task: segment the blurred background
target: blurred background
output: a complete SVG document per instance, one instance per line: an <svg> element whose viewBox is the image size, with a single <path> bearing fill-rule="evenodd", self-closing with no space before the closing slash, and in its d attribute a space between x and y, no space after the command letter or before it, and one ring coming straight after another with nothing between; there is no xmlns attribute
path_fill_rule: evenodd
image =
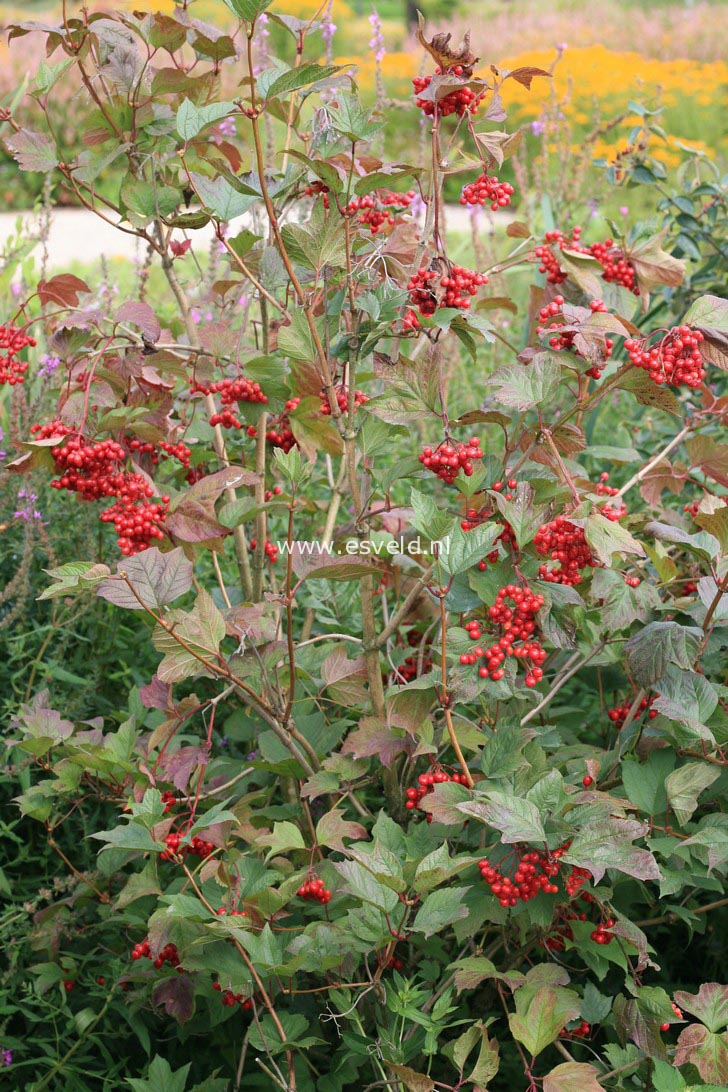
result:
<svg viewBox="0 0 728 1092"><path fill-rule="evenodd" d="M506 69L528 64L554 70L554 80L535 80L530 92L512 80L503 88L509 129L521 125L527 137L520 160L522 172L529 162L532 176L517 181L549 190L548 175L568 169L575 176L567 200L585 199L593 211L605 198L591 177L588 194L580 192L579 172L591 161L606 167L628 146L635 127L650 119L649 155L670 172L696 153L724 165L728 68L725 58L726 3L658 0L602 0L598 5L571 0L420 0L379 0L372 6L364 0L333 0L322 8L318 0L277 0L270 8L309 19L319 11L323 26L319 37L306 47L341 62L355 62L359 89L365 98L406 99L411 95L411 79L423 68L423 53L415 38L416 8L420 6L430 26L451 32L456 41L471 27L473 47L485 71L490 63ZM4 100L35 73L42 59L40 37L31 35L0 47L0 100ZM5 210L29 208L42 193L43 175L21 173L5 153L0 151L0 203ZM18 0L0 5L0 22L4 26L19 20L55 21L60 15L60 2ZM55 113L59 132L69 147L76 148L85 105L69 87L64 101L56 93ZM421 132L416 110L401 114L402 125L388 135L388 153L410 160ZM187 9L194 18L231 26L234 18L221 0L192 0ZM89 4L90 10L176 10L174 0L145 3L123 0L116 4ZM270 17L265 28L271 53L285 54L287 34ZM605 211L618 215L619 198L612 193ZM53 203L68 203L69 196L54 192ZM236 81L234 66L225 70L228 81ZM68 0L69 14L80 10L80 5ZM519 160L507 170L519 172Z"/></svg>

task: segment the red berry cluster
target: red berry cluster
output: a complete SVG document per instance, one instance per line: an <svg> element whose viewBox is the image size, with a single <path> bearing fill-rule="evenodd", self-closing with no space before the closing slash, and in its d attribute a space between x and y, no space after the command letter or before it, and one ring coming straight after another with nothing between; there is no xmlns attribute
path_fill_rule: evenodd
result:
<svg viewBox="0 0 728 1092"><path fill-rule="evenodd" d="M247 913L236 908L228 909L224 907L220 907L216 912L217 916L232 916L230 917L238 916L242 916L247 917Z"/></svg>
<svg viewBox="0 0 728 1092"><path fill-rule="evenodd" d="M306 901L316 901L323 905L327 904L331 900L332 894L331 890L325 887L324 883L321 879L311 875L308 879L304 881L298 889L297 894Z"/></svg>
<svg viewBox="0 0 728 1092"><path fill-rule="evenodd" d="M563 329L568 324L562 312L565 301L564 296L558 295L551 302L540 309L539 318L541 324L537 328L537 333L540 337L546 332L549 336L549 345L556 350L574 351L576 355L585 360L584 354L575 347L576 329ZM601 352L601 360L598 365L594 365L585 373L596 380L600 379L604 365L611 357L614 345L613 339L605 338ZM591 300L589 305L592 313L607 313L608 309L602 300ZM570 325L579 325L578 319L572 318Z"/></svg>
<svg viewBox="0 0 728 1092"><path fill-rule="evenodd" d="M195 835L189 844L181 845L183 835L176 832L170 832L164 840L167 849L160 854L161 860L165 861L172 860L176 857L190 855L197 856L204 859L214 852L215 848L214 844Z"/></svg>
<svg viewBox="0 0 728 1092"><path fill-rule="evenodd" d="M244 425L237 416L237 409L232 409L242 402L265 404L268 400L258 383L241 376L234 379L226 378L207 385L195 382L191 389L191 393L214 394L219 394L223 409L211 415L210 424L214 426L218 424L225 428L235 428L242 429Z"/></svg>
<svg viewBox="0 0 728 1092"><path fill-rule="evenodd" d="M346 213L351 216L358 214L358 221L360 225L369 227L372 235L376 235L385 224L394 225L396 221L396 214L408 208L415 196L414 189L403 194L394 193L388 190L379 190L361 197L356 197L347 205Z"/></svg>
<svg viewBox="0 0 728 1092"><path fill-rule="evenodd" d="M65 980L65 978L62 982L63 988L68 995L73 989L76 983L76 980Z"/></svg>
<svg viewBox="0 0 728 1092"><path fill-rule="evenodd" d="M628 715L634 699L634 695L626 699L621 703L609 709L607 714L618 732L622 728ZM651 708L652 704L659 695L656 693L650 696L646 696L641 700L636 713L635 720L647 710L649 719L655 719L658 715L658 711Z"/></svg>
<svg viewBox="0 0 728 1092"><path fill-rule="evenodd" d="M587 921L587 914L576 909L577 904L572 903L570 907L559 907L557 920L552 927L548 935L540 941L541 945L551 951L565 951L567 941L575 941L571 921ZM567 878L566 885L568 890L569 882ZM588 897L583 894L582 898Z"/></svg>
<svg viewBox="0 0 728 1092"><path fill-rule="evenodd" d="M36 341L12 323L0 324L0 385L8 385L12 386L22 384L28 367L28 363L18 359L18 354L28 347L36 347Z"/></svg>
<svg viewBox="0 0 728 1092"><path fill-rule="evenodd" d="M539 554L543 556L549 555L552 560L560 562L560 569L550 570L545 564L540 566L538 573L539 578L548 582L574 586L580 583L582 579L581 570L588 567L596 567L598 563L586 542L584 530L561 515L549 523L542 525L534 537L534 544Z"/></svg>
<svg viewBox="0 0 728 1092"><path fill-rule="evenodd" d="M388 969L400 970L404 969L404 961L399 958L393 954L389 959L386 965Z"/></svg>
<svg viewBox="0 0 728 1092"><path fill-rule="evenodd" d="M631 361L634 365L647 371L654 382L659 385L666 383L675 387L685 384L690 388L698 388L706 375L700 345L704 339L703 333L686 326L672 328L660 341L649 347L649 338L640 340L628 339L624 344Z"/></svg>
<svg viewBox="0 0 728 1092"><path fill-rule="evenodd" d="M406 790L406 797L405 808L410 811L415 810L426 812L426 808L421 805L422 799L433 792L436 784L452 782L468 785L467 777L463 774L458 772L448 773L435 765L430 771L419 775L417 787L411 787ZM428 812L426 816L428 824L432 822L432 815Z"/></svg>
<svg viewBox="0 0 728 1092"><path fill-rule="evenodd" d="M483 458L479 437L473 437L466 443L445 441L435 449L427 445L418 457L419 462L447 484L453 484L461 468L466 477L472 476L473 470L473 462Z"/></svg>
<svg viewBox="0 0 728 1092"><path fill-rule="evenodd" d="M266 556L271 564L275 564L278 560L279 550L278 546L270 540L266 540L264 546L264 551ZM257 540L252 538L250 545L252 550L255 550L257 546Z"/></svg>
<svg viewBox="0 0 728 1092"><path fill-rule="evenodd" d="M161 801L164 805L164 814L166 814L176 806L177 800L175 793L171 790L166 790L161 795Z"/></svg>
<svg viewBox="0 0 728 1092"><path fill-rule="evenodd" d="M119 548L125 556L132 556L146 550L154 540L164 539L163 527L169 511L169 496L163 496L159 502L152 502L146 498L137 503L140 488L151 494L152 490L139 475L127 475L127 482L120 499L110 508L100 514L100 521L114 523Z"/></svg>
<svg viewBox="0 0 728 1092"><path fill-rule="evenodd" d="M411 308L407 308L402 323L404 333L408 333L416 331L420 328L420 324L417 314Z"/></svg>
<svg viewBox="0 0 728 1092"><path fill-rule="evenodd" d="M301 401L301 397L295 397L286 402L283 414L269 423L266 433L266 440L275 448L280 448L287 454L297 443L290 425L290 420L288 414L296 409ZM249 434L255 435L255 431L249 430Z"/></svg>
<svg viewBox="0 0 728 1092"><path fill-rule="evenodd" d="M304 191L305 195L315 197L322 196L324 208L329 210L330 204L329 196L330 191L329 187L322 181L314 181L306 187Z"/></svg>
<svg viewBox="0 0 728 1092"><path fill-rule="evenodd" d="M488 609L488 619L500 629L500 637L488 648L477 647L470 653L463 653L460 657L461 664L475 664L480 659L484 660L478 671L480 677L498 681L504 677L505 672L501 665L507 656L531 661L532 666L528 669L524 679L525 685L532 689L543 677L542 665L547 655L538 640L531 639L536 629L535 617L545 601L543 596L532 592L529 588L510 584L498 590L495 603ZM471 620L464 624L471 640L480 641L483 635L479 620ZM510 600L514 607L507 606L505 600Z"/></svg>
<svg viewBox="0 0 728 1092"><path fill-rule="evenodd" d="M265 491L264 498L266 502L270 501L274 496L280 496L282 493L282 486L276 485L273 489Z"/></svg>
<svg viewBox="0 0 728 1092"><path fill-rule="evenodd" d="M590 934L590 938L600 945L609 945L615 935L610 931L614 926L616 921L610 917L606 917Z"/></svg>
<svg viewBox="0 0 728 1092"><path fill-rule="evenodd" d="M80 435L75 435L70 427L58 420L47 424L32 426L31 432L39 440L54 437L68 437L65 444L54 447L51 452L60 477L51 482L51 487L79 493L82 499L87 501L114 496L118 498L114 505L100 514L102 522L114 522L117 533L119 549L128 557L148 548L152 540L164 538L163 526L168 513L169 497L163 495L159 503L150 503L155 490L141 474L123 472L119 465L127 459L127 450L115 440L91 441Z"/></svg>
<svg viewBox="0 0 728 1092"><path fill-rule="evenodd" d="M519 900L525 902L534 898L542 891L553 894L558 893L558 887L553 881L560 871L560 859L568 850L568 843L554 851L543 853L523 847L515 847L514 852L518 861L512 877L503 874L503 862L499 865L494 865L487 858L478 862L478 866L481 876L503 907L514 907Z"/></svg>
<svg viewBox="0 0 728 1092"><path fill-rule="evenodd" d="M591 875L589 871L577 866L573 866L570 873L565 880L565 886L567 894L573 898L579 891L583 884L591 879Z"/></svg>
<svg viewBox="0 0 728 1092"><path fill-rule="evenodd" d="M408 656L394 673L394 685L403 685L411 681L421 673L426 674L432 666L432 660L429 652L430 642L426 642L427 651L423 654L421 669L419 663L420 657L419 652ZM416 629L410 629L407 635L408 646L419 650L424 634ZM383 672L383 681L387 682L389 676L387 672Z"/></svg>
<svg viewBox="0 0 728 1092"><path fill-rule="evenodd" d="M144 441L134 438L126 441L129 451L137 457L150 454L152 465L158 465L160 458L157 447L167 456L178 460L184 469L189 469L192 450L181 441L176 444L162 440L156 445L151 441Z"/></svg>
<svg viewBox="0 0 728 1092"><path fill-rule="evenodd" d="M601 265L603 270L602 277L607 282L620 284L638 296L639 290L636 284L636 272L634 266L620 249L615 246L612 239L608 238L601 242L594 242L589 248L589 252Z"/></svg>
<svg viewBox="0 0 728 1092"><path fill-rule="evenodd" d="M700 498L693 501L683 506L683 511L690 514L694 519L697 515L699 510Z"/></svg>
<svg viewBox="0 0 728 1092"><path fill-rule="evenodd" d="M480 287L488 283L488 278L483 274L453 264L449 273L442 275L438 271L422 267L417 270L408 283L407 287L410 294L409 301L412 306L417 308L422 316L430 316L443 307L465 310L470 309L471 297L476 295ZM446 291L438 300L437 287Z"/></svg>
<svg viewBox="0 0 728 1092"><path fill-rule="evenodd" d="M454 114L462 118L466 113L476 114L486 92L475 92L464 83L463 87L454 89L436 102L426 99L415 97L415 103L426 116L433 116L437 110L438 116L445 117ZM415 77L412 81L415 94L418 96L429 87L432 80L432 75L421 77ZM436 70L437 75L447 74L449 76L463 77L465 73L463 66L456 65L444 71L439 66Z"/></svg>
<svg viewBox="0 0 728 1092"><path fill-rule="evenodd" d="M672 1009L676 1017L680 1020L682 1020L684 1015L682 1010L673 1002L671 1002ZM665 1022L660 1025L661 1033L669 1030L670 1026L670 1022Z"/></svg>
<svg viewBox="0 0 728 1092"><path fill-rule="evenodd" d="M682 591L682 595L691 595L698 591L698 585L693 581L687 581L683 584Z"/></svg>
<svg viewBox="0 0 728 1092"><path fill-rule="evenodd" d="M500 182L496 176L490 176L485 172L473 182L464 187L460 200L460 205L483 206L490 202L492 211L496 211L500 208L507 207L511 202L511 198L515 191L511 184Z"/></svg>
<svg viewBox="0 0 728 1092"><path fill-rule="evenodd" d="M51 451L60 479L52 484L54 488L78 492L85 501L118 495L120 486L126 476L119 471L119 464L126 460L127 453L123 446L114 440L93 442L80 435L73 435L73 429L58 420L42 425L32 425L31 432L37 440L68 437L65 444L53 447Z"/></svg>
<svg viewBox="0 0 728 1092"><path fill-rule="evenodd" d="M180 969L180 959L176 946L171 943L168 944L160 950L156 958L152 957L149 939L145 938L142 942L135 944L131 953L131 958L136 961L142 958L153 960L154 968L161 969L167 962L174 968Z"/></svg>
<svg viewBox="0 0 728 1092"><path fill-rule="evenodd" d="M243 993L235 993L229 988L223 991L220 982L214 982L213 987L214 991L221 992L221 1002L223 1006L232 1007L239 1005L245 1011L251 1010L253 1006L252 998L244 998Z"/></svg>
<svg viewBox="0 0 728 1092"><path fill-rule="evenodd" d="M540 260L539 272L546 273L547 282L553 284L559 284L567 279L568 274L560 268L558 260L552 248L556 246L561 250L579 250L583 249L580 243L581 227L576 225L570 237L559 230L550 230L545 233L543 242L534 249L534 256Z"/></svg>
<svg viewBox="0 0 728 1092"><path fill-rule="evenodd" d="M336 390L336 399L340 410L342 414L347 413L349 405L349 391L347 387L342 387ZM320 412L324 415L331 416L331 407L325 391L322 391L320 395L321 401L321 407ZM368 397L360 390L356 390L354 396L354 405L355 409L364 404L368 401Z"/></svg>
<svg viewBox="0 0 728 1092"><path fill-rule="evenodd" d="M559 1037L570 1038L585 1038L589 1036L591 1031L591 1026L586 1020L581 1020L576 1027L570 1029L566 1027L559 1032Z"/></svg>
<svg viewBox="0 0 728 1092"><path fill-rule="evenodd" d="M602 268L602 277L605 281L622 285L638 296L639 292L636 282L636 273L635 268L623 252L615 246L611 238L585 247L580 240L582 230L580 226L575 226L570 237L557 229L546 232L542 243L533 252L540 262L539 272L547 274L547 282L558 285L567 279L567 273L561 269L554 249L562 250L571 250L590 255L598 261Z"/></svg>
<svg viewBox="0 0 728 1092"><path fill-rule="evenodd" d="M618 505L613 505L608 502L600 506L600 511L605 517L611 521L616 522L623 518L627 512L627 506L622 500ZM619 491L616 487L612 487L607 484L609 477L608 472L602 472L599 481L596 485L596 493L601 496L605 496L614 497L618 495Z"/></svg>

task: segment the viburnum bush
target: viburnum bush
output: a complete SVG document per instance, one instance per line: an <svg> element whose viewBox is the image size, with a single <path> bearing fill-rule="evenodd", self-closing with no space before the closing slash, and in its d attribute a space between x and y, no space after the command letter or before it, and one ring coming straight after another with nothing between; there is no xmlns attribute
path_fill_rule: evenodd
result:
<svg viewBox="0 0 728 1092"><path fill-rule="evenodd" d="M32 680L11 728L22 815L38 822L70 885L36 915L29 994L0 1025L22 1088L78 1087L104 1069L128 1027L152 1065L129 1061L117 1087L296 1090L654 1089L728 1086L728 987L720 983L727 864L725 651L728 614L727 394L728 302L705 294L674 316L669 296L683 280L684 264L640 228L589 241L576 223L539 232L504 210L528 203L497 175L519 138L502 130L509 85L547 78L539 69L498 70L443 33L419 37L430 59L406 108L421 114L430 135L425 164L388 163L377 150L391 116L362 107L350 68L318 63L321 24L269 14L260 0L228 0L241 23L233 35L198 21L190 12L68 15L57 27L18 23L9 36L45 35L48 57L31 86L38 126L23 129L5 109L5 144L22 170L54 173L85 207L138 240L143 258L137 293L116 301L70 272L42 278L1 320L0 373L14 421L9 471L55 490L52 512L98 514L97 553L57 559L39 599L82 603L95 595L137 626L139 647L113 717L75 720ZM449 254L441 193L446 176L459 175L464 204L489 204L511 250L488 268L469 268ZM59 151L53 93L69 82L89 103L82 148ZM31 1053L40 1023L66 1027L67 1046ZM268 20L289 37L284 60L269 53ZM115 200L98 194L110 168L124 176ZM60 363L40 381L38 340ZM162 299L147 293L150 269L165 279ZM529 296L512 292L512 272L532 280ZM233 70L236 95L221 100L222 74Z"/></svg>

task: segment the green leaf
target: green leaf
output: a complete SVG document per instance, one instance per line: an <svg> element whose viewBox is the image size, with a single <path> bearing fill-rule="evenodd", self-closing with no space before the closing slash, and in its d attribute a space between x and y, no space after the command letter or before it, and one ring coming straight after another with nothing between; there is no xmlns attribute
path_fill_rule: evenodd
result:
<svg viewBox="0 0 728 1092"><path fill-rule="evenodd" d="M266 11L273 0L223 0L229 9L241 19L249 23L253 23L259 15Z"/></svg>
<svg viewBox="0 0 728 1092"><path fill-rule="evenodd" d="M112 848L160 853L164 847L156 842L149 830L139 822L130 821L111 830L92 833L91 837L106 843L102 849Z"/></svg>
<svg viewBox="0 0 728 1092"><path fill-rule="evenodd" d="M644 557L645 551L641 544L619 523L609 520L597 511L593 511L588 517L584 529L586 541L601 563L608 567L612 565L612 558L614 554L635 554Z"/></svg>
<svg viewBox="0 0 728 1092"><path fill-rule="evenodd" d="M423 933L426 937L430 936L456 921L467 916L468 910L461 900L470 889L463 887L442 889L429 893L418 911L412 926L413 931Z"/></svg>
<svg viewBox="0 0 728 1092"><path fill-rule="evenodd" d="M508 501L503 493L496 494L496 503L500 512L510 525L515 535L517 544L521 548L532 541L536 532L543 521L545 509L541 507L534 507L534 491L531 485L527 483L519 483L515 491L514 500Z"/></svg>
<svg viewBox="0 0 728 1092"><path fill-rule="evenodd" d="M186 97L177 111L176 120L177 133L187 142L193 139L203 128L216 122L236 111L234 103L230 102L219 102L200 107L196 105Z"/></svg>
<svg viewBox="0 0 728 1092"><path fill-rule="evenodd" d="M245 187L242 193L239 188L234 187L224 177L220 176L213 180L200 174L191 171L191 178L200 200L205 207L221 221L229 221L245 213L260 199L260 195L249 187Z"/></svg>
<svg viewBox="0 0 728 1092"><path fill-rule="evenodd" d="M363 108L355 95L337 94L335 104L327 107L334 129L349 141L368 140L383 128L384 122L372 122L371 117L371 112Z"/></svg>
<svg viewBox="0 0 728 1092"><path fill-rule="evenodd" d="M186 612L176 609L167 613L165 620L169 630L159 625L154 630L152 639L155 649L165 654L157 669L157 674L162 682L177 682L195 675L207 675L214 678L213 670L200 661L216 657L226 632L224 619L207 592L201 590L192 611Z"/></svg>
<svg viewBox="0 0 728 1092"><path fill-rule="evenodd" d="M682 322L687 325L701 329L711 329L728 334L728 301L714 295L703 295L693 302L684 316Z"/></svg>
<svg viewBox="0 0 728 1092"><path fill-rule="evenodd" d="M646 534L650 534L660 541L677 544L695 556L705 561L711 561L720 555L720 544L712 535L705 532L690 534L682 529L654 521L647 524L644 529Z"/></svg>
<svg viewBox="0 0 728 1092"><path fill-rule="evenodd" d="M487 523L475 527L465 533L457 523L446 539L442 540L440 556L444 571L453 576L465 572L480 561L488 551L492 549L497 538L502 532L502 527L495 523Z"/></svg>
<svg viewBox="0 0 728 1092"><path fill-rule="evenodd" d="M325 266L343 268L346 263L345 233L342 220L337 217L324 215L323 206L316 205L309 223L286 225L282 230L283 242L291 258L295 263L304 265L313 270L319 271Z"/></svg>
<svg viewBox="0 0 728 1092"><path fill-rule="evenodd" d="M702 791L708 787L719 778L721 773L720 769L703 762L692 762L684 765L670 773L666 779L665 786L668 801L680 825L684 825L690 818L698 806L698 798Z"/></svg>
<svg viewBox="0 0 728 1092"><path fill-rule="evenodd" d="M590 598L598 603L604 630L609 633L627 628L635 621L646 622L661 603L660 595L653 585L644 580L636 589L627 585L621 572L610 569L598 569L593 572L590 590ZM655 563L661 580L666 578L659 570L659 558ZM655 562L651 548L647 547L648 556Z"/></svg>
<svg viewBox="0 0 728 1092"><path fill-rule="evenodd" d="M599 1024L605 1021L611 1010L612 1002L610 997L600 993L592 982L587 982L584 987L580 1013L581 1018L591 1024Z"/></svg>
<svg viewBox="0 0 728 1092"><path fill-rule="evenodd" d="M236 936L249 955L257 970L266 973L274 973L283 962L283 953L282 942L279 935L273 933L267 921L262 930L257 933L250 929L237 928L233 930Z"/></svg>
<svg viewBox="0 0 728 1092"><path fill-rule="evenodd" d="M523 412L536 406L543 407L557 392L561 377L561 367L558 357L552 353L537 353L528 365L520 364L508 365L499 369L491 376L489 385L493 392L494 401L501 405L513 408Z"/></svg>
<svg viewBox="0 0 728 1092"><path fill-rule="evenodd" d="M334 862L334 867L344 879L349 890L353 896L363 902L367 903L388 914L392 912L399 903L397 892L381 883L370 871L357 861Z"/></svg>
<svg viewBox="0 0 728 1092"><path fill-rule="evenodd" d="M667 797L664 781L674 768L676 757L672 749L665 748L651 752L647 760L641 763L635 759L627 758L622 761L621 774L623 783L628 799L647 815L652 816L664 813L667 807Z"/></svg>
<svg viewBox="0 0 728 1092"><path fill-rule="evenodd" d="M328 65L322 66L315 63L308 63L284 73L274 80L267 90L265 96L268 101L276 97L288 94L301 88L328 78L337 72L342 70L342 66L336 65Z"/></svg>
<svg viewBox="0 0 728 1092"><path fill-rule="evenodd" d="M701 630L695 627L685 627L674 621L650 623L626 642L624 648L627 667L630 674L640 686L651 687L666 673L670 664L689 671L695 662L703 635Z"/></svg>
<svg viewBox="0 0 728 1092"><path fill-rule="evenodd" d="M111 573L107 565L90 562L71 562L54 569L43 570L53 579L53 583L38 596L38 600L52 599L68 595L75 591L82 591L95 586Z"/></svg>
<svg viewBox="0 0 728 1092"><path fill-rule="evenodd" d="M465 814L470 815L500 831L503 843L512 844L520 842L541 843L545 841L546 836L538 810L534 804L523 798L510 794L498 792L490 792L486 797L464 802L457 805L457 810Z"/></svg>
<svg viewBox="0 0 728 1092"><path fill-rule="evenodd" d="M121 188L120 198L127 211L128 220L136 227L142 227L158 217L167 217L174 212L182 200L182 192L176 188L139 178L128 176Z"/></svg>
<svg viewBox="0 0 728 1092"><path fill-rule="evenodd" d="M150 1064L146 1079L126 1078L126 1083L132 1088L133 1092L185 1092L189 1071L191 1067L191 1062L175 1071L172 1070L168 1062L158 1054Z"/></svg>
<svg viewBox="0 0 728 1092"><path fill-rule="evenodd" d="M281 327L278 332L278 350L292 359L307 362L315 362L318 358L317 349L307 320L301 309L296 308L292 313L290 325ZM315 324L321 342L325 344L325 327L323 318L318 318Z"/></svg>
<svg viewBox="0 0 728 1092"><path fill-rule="evenodd" d="M292 850L306 848L300 829L291 821L274 822L272 833L259 836L256 844L269 847L265 860L268 861L272 856Z"/></svg>
<svg viewBox="0 0 728 1092"><path fill-rule="evenodd" d="M712 735L705 724L717 707L718 695L711 683L703 676L691 670L687 671L670 666L665 674L659 681L659 694L653 703L653 708L665 716L705 739L713 739Z"/></svg>
<svg viewBox="0 0 728 1092"><path fill-rule="evenodd" d="M444 540L450 533L454 524L454 517L450 515L439 506L432 497L412 488L410 492L410 502L414 512L414 525L419 532L428 537L431 542Z"/></svg>
<svg viewBox="0 0 728 1092"><path fill-rule="evenodd" d="M534 1057L557 1039L559 1033L568 1022L578 1016L580 1011L579 997L574 991L557 986L543 986L533 995L516 991L515 998L516 1014L509 1014L509 1023L513 1036L526 1047L527 1051Z"/></svg>
<svg viewBox="0 0 728 1092"><path fill-rule="evenodd" d="M728 505L720 498L708 494L701 501L697 512L694 517L695 522L705 531L712 535L719 543L723 554L728 554Z"/></svg>

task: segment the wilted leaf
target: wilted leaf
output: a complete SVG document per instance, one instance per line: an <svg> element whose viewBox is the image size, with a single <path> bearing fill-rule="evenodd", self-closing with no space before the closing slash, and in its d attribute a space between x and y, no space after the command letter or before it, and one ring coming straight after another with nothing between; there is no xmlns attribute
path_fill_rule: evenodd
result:
<svg viewBox="0 0 728 1092"><path fill-rule="evenodd" d="M675 1000L678 1006L695 1016L703 1022L710 1031L715 1032L728 1025L728 986L716 983L701 983L697 994L692 994L682 991L675 992Z"/></svg>
<svg viewBox="0 0 728 1092"><path fill-rule="evenodd" d="M156 609L169 603L189 591L193 581L193 567L180 547L164 554L154 546L132 557L124 559L117 564L117 575L103 580L97 588L97 595L120 607L131 610Z"/></svg>
<svg viewBox="0 0 728 1092"><path fill-rule="evenodd" d="M681 1066L689 1063L695 1066L703 1080L723 1088L728 1086L728 1033L717 1035L702 1025L692 1024L680 1032L674 1059L674 1066Z"/></svg>
<svg viewBox="0 0 728 1092"><path fill-rule="evenodd" d="M702 791L711 785L721 774L721 770L704 762L692 762L684 765L670 773L665 782L665 787L669 803L680 825L684 825L690 818L698 806L698 798Z"/></svg>
<svg viewBox="0 0 728 1092"><path fill-rule="evenodd" d="M599 1082L599 1073L593 1066L586 1063L568 1062L558 1066L543 1078L543 1092L602 1092L603 1087Z"/></svg>
<svg viewBox="0 0 728 1092"><path fill-rule="evenodd" d="M47 173L55 169L59 161L55 142L49 135L37 133L27 129L22 129L5 140L5 146L18 164L21 170Z"/></svg>
<svg viewBox="0 0 728 1092"><path fill-rule="evenodd" d="M595 883L599 883L609 867L640 879L660 880L661 876L656 860L650 851L639 848L631 844L636 838L644 837L649 831L649 825L632 820L611 817L592 822L577 830L572 842L563 859L569 863L588 869L592 873Z"/></svg>
<svg viewBox="0 0 728 1092"><path fill-rule="evenodd" d="M183 1024L190 1020L194 1013L194 988L190 976L177 974L156 984L152 993L152 1003L156 1006L163 1006L169 1016L173 1017L179 1024Z"/></svg>
<svg viewBox="0 0 728 1092"><path fill-rule="evenodd" d="M626 642L624 649L627 664L630 674L640 686L651 687L665 674L670 663L688 671L694 665L702 639L702 631L695 627L683 626L673 621L666 622L651 622Z"/></svg>

